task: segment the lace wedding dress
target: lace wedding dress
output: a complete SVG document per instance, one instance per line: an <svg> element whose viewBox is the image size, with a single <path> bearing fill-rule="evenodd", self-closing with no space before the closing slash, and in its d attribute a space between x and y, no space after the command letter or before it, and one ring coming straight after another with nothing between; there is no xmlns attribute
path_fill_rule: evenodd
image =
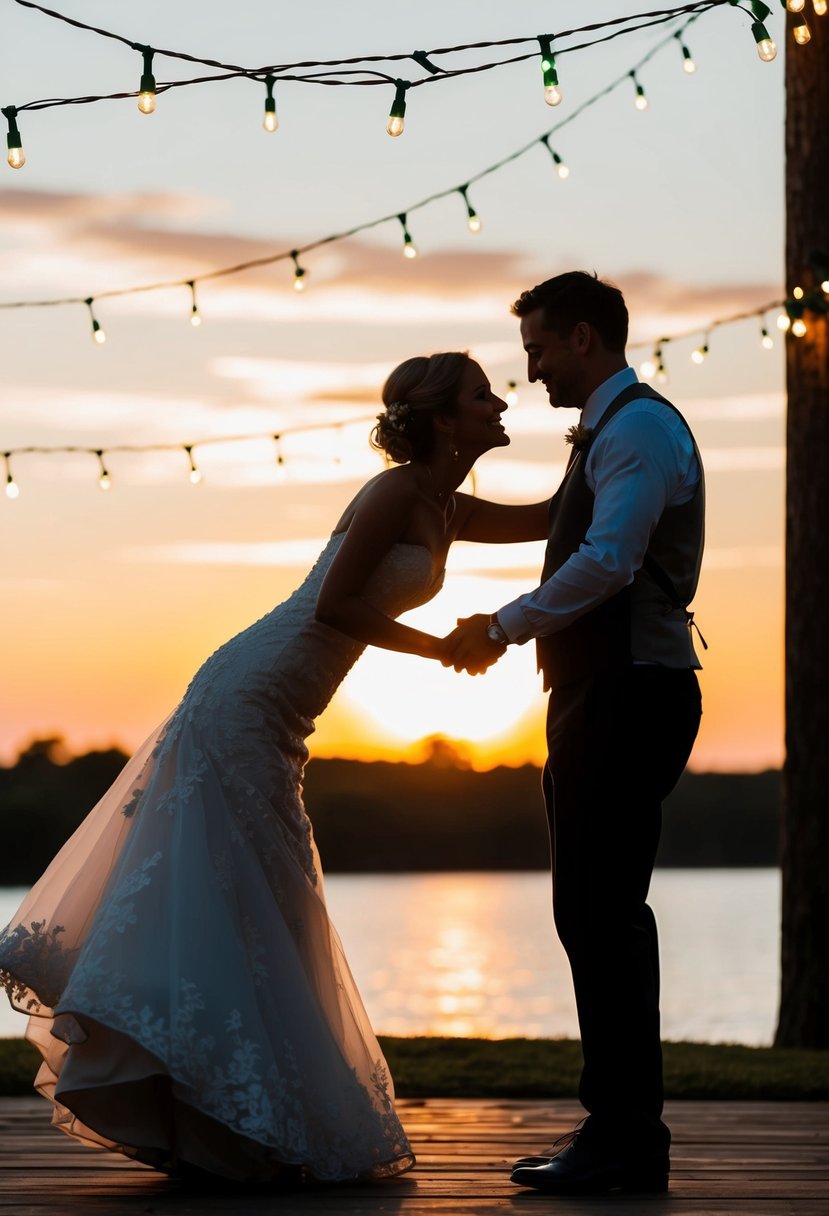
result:
<svg viewBox="0 0 829 1216"><path fill-rule="evenodd" d="M233 1178L268 1180L282 1163L301 1165L320 1181L396 1174L415 1162L394 1108L392 1082L325 906L319 861L301 794L307 735L364 646L313 619L319 587L342 539L331 537L307 579L289 599L212 654L196 675L177 709L128 763L118 779L56 857L0 937L0 976L15 1007L29 1014L27 1035L44 1057L34 1085L54 1103L53 1123L83 1142L108 1147L161 1169L175 1170L182 1162ZM440 588L427 548L397 543L384 557L363 594L391 617L428 600Z"/></svg>

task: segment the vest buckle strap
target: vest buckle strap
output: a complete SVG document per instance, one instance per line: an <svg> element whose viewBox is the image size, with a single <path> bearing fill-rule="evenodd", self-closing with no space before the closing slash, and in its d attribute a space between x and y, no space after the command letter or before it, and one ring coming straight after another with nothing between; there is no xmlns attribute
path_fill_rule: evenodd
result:
<svg viewBox="0 0 829 1216"><path fill-rule="evenodd" d="M704 651L708 649L708 645L698 626L695 621L693 612L688 611L686 614L686 620L690 632L696 631Z"/></svg>

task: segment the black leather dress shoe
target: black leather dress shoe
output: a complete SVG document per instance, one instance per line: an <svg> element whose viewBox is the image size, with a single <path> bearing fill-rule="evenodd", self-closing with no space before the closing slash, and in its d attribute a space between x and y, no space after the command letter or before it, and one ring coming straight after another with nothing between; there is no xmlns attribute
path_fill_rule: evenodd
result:
<svg viewBox="0 0 829 1216"><path fill-rule="evenodd" d="M511 1178L513 1183L551 1194L578 1194L601 1193L613 1190L643 1193L664 1193L668 1190L669 1160L667 1148L669 1137L666 1127L657 1146L651 1142L646 1145L633 1140L628 1149L619 1148L619 1141L599 1137L589 1122L568 1135L569 1142L553 1158L532 1157L516 1162ZM540 1162L534 1165L524 1163Z"/></svg>

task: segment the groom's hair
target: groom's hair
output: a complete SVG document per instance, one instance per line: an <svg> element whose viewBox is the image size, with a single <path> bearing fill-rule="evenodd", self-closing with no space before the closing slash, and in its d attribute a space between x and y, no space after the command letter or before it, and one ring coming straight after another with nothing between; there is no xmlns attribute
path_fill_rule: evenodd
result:
<svg viewBox="0 0 829 1216"><path fill-rule="evenodd" d="M544 328L553 329L563 334L571 332L577 323L585 321L592 325L609 351L623 354L628 337L628 313L622 293L614 284L599 279L596 275L581 271L571 271L556 276L522 293L511 307L512 314L521 318L541 308L543 312Z"/></svg>

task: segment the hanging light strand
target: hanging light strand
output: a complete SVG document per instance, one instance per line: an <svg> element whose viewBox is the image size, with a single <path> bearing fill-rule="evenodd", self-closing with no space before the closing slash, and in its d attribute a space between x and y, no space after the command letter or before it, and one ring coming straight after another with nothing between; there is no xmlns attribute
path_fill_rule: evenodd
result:
<svg viewBox="0 0 829 1216"><path fill-rule="evenodd" d="M296 249L247 260L180 280L169 280L99 292L95 298L99 300L190 285L237 274L267 266L289 259L295 254L303 254L357 235L426 207L459 191L459 184L436 192L407 207L405 212L395 212L356 225L347 230L331 233ZM501 171L543 143L550 153L560 177L566 178L570 171L550 145L549 139L629 81L630 70L622 73L571 111L547 131L471 176L464 183L467 189L473 184ZM89 297L80 295L37 300L0 302L0 310L90 304ZM637 61L633 70L641 69L673 41L676 36L672 33L657 43ZM702 15L698 13L691 16L682 27L682 33ZM160 84L158 91L166 87Z"/></svg>
<svg viewBox="0 0 829 1216"><path fill-rule="evenodd" d="M97 35L116 40L140 52L145 58L138 96L141 112L152 113L157 95L169 90L242 78L262 80L270 76L280 80L325 86L365 87L401 83L389 74L365 66L374 63L393 63L408 59L419 63L428 73L423 79L404 83L413 88L534 59L538 52L532 51L477 65L442 69L435 68L428 56L453 55L468 51L537 43L550 48L549 57L545 55L545 91L552 90L546 100L555 105L554 90L558 88L555 60L551 47L555 40L558 56L588 49L631 33L635 33L685 17L698 17L717 8L734 4L736 0L703 0L640 14L631 14L546 35L485 41L435 49L431 51L359 56L348 59L304 62L251 68L198 57L182 52L149 47L112 32L80 22L28 0L13 0L18 4ZM156 84L152 71L153 57L168 57L220 69L222 74L205 76ZM109 94L35 100L16 107L18 111L47 109L65 105L77 105L135 97L136 93L122 92ZM585 41L562 47L562 40L587 35Z"/></svg>

